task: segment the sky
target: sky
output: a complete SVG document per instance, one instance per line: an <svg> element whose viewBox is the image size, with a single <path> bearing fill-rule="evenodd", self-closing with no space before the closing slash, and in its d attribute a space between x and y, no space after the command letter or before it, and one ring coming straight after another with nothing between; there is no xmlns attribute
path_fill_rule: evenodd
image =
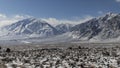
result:
<svg viewBox="0 0 120 68"><path fill-rule="evenodd" d="M57 23L56 22L60 23L58 22L82 22L86 20L91 19L91 18L99 16L109 12L118 13L120 13L120 0L0 0L0 25L4 25L5 23L7 24L11 22L14 22L21 19L25 18L30 17L42 18L44 20L49 21L53 24Z"/></svg>

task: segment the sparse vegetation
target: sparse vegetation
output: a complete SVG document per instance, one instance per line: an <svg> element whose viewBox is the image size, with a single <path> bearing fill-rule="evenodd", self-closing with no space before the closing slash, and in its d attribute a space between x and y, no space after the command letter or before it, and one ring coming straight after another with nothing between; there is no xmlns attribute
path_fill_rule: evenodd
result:
<svg viewBox="0 0 120 68"><path fill-rule="evenodd" d="M75 47L69 46L71 47L63 48L42 48L32 49L20 50L22 51L17 50L13 50L9 48L6 48L5 52L2 47L0 54L0 63L3 63L1 64L0 64L0 68L5 68L9 67L16 68L18 67L23 68L29 68L27 67L36 68L60 68L58 67L65 68L116 68L120 67L120 48L119 46L115 47L87 47L79 46Z"/></svg>
<svg viewBox="0 0 120 68"><path fill-rule="evenodd" d="M10 48L7 48L6 51L7 52L9 53L11 51Z"/></svg>

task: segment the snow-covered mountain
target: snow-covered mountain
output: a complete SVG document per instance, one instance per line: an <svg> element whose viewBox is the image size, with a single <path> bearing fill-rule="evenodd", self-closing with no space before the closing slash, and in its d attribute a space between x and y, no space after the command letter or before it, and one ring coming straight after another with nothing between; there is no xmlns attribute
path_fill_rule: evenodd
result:
<svg viewBox="0 0 120 68"><path fill-rule="evenodd" d="M42 37L46 37L50 36L57 35L58 32L57 31L55 28L46 22L39 19L33 18L27 18L29 19L25 19L12 24L4 27L2 29L6 30L4 29L8 30L8 35L38 35Z"/></svg>
<svg viewBox="0 0 120 68"><path fill-rule="evenodd" d="M62 33L70 32L70 31L73 26L72 24L60 24L54 27L58 30L59 34L64 34Z"/></svg>
<svg viewBox="0 0 120 68"><path fill-rule="evenodd" d="M71 31L73 32L73 36L76 38L78 38L82 40L84 39L85 40L95 39L96 41L96 39L99 40L103 39L101 40L109 39L118 38L120 35L120 14L108 13L107 14L101 17L92 19L84 23L80 24L77 25L73 27Z"/></svg>
<svg viewBox="0 0 120 68"><path fill-rule="evenodd" d="M25 39L29 40L29 42L34 42L36 41L41 42L39 41L44 42L44 41L51 42L65 42L80 41L78 40L85 41L100 41L113 39L112 40L117 41L115 40L116 38L118 42L119 40L120 42L120 14L108 13L106 15L96 18L94 18L81 24L76 25L74 26L70 24L60 24L54 27L52 25L48 24L50 22L46 22L40 19L32 18L25 19L17 22L13 24L3 27L2 29L6 30L8 30L4 32L8 32L6 36L4 35L5 36L0 36L0 39L6 39L10 38L15 39L22 39L20 40L24 39L26 41Z"/></svg>

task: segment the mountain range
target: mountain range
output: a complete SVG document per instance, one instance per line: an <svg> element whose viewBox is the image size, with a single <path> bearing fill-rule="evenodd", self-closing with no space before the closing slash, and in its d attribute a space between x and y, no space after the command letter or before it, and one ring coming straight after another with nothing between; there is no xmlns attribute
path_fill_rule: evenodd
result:
<svg viewBox="0 0 120 68"><path fill-rule="evenodd" d="M82 23L82 24L73 25L71 24L58 24L57 26L53 26L47 23L50 23L45 21L44 21L40 19L32 18L25 19L17 22L10 25L5 26L0 29L2 30L6 30L7 34L1 37L5 37L8 36L7 39L10 36L15 36L17 37L22 36L28 38L26 39L31 39L35 38L40 39L40 38L44 39L43 38L48 40L48 38L50 42L52 39L57 40L59 39L59 42L62 38L62 41L67 41L67 39L83 41L100 40L116 39L116 37L119 41L120 33L120 14L118 13L119 14L113 13L108 13L100 17L97 17ZM21 39L23 39L22 37Z"/></svg>

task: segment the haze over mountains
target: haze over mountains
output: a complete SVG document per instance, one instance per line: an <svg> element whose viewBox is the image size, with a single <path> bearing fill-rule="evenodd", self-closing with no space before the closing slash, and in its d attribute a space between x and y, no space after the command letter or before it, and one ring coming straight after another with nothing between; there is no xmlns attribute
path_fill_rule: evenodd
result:
<svg viewBox="0 0 120 68"><path fill-rule="evenodd" d="M74 25L70 24L65 24L67 23L56 25L58 26L53 26L49 24L48 23L48 22L38 19L34 18L30 18L19 21L10 25L5 26L0 29L5 30L5 34L3 31L4 36L1 35L1 40L6 38L13 39L13 38L9 38L14 36L14 40L15 38L16 40L19 39L31 39L36 38L40 40L40 39L44 40L43 39L48 41L52 41L53 39L53 41L58 40L55 42L60 41L72 41L76 40L81 41L85 41L104 40L115 39L119 40L120 34L120 14L111 13L107 13L106 15L100 17L94 18L88 21L84 22L81 24Z"/></svg>

